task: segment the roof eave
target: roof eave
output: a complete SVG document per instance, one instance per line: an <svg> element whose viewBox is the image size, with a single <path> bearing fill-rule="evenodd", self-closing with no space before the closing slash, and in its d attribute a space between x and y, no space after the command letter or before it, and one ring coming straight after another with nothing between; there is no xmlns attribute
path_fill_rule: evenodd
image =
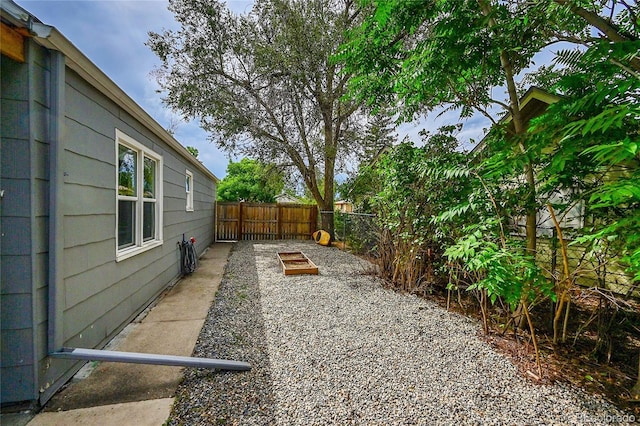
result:
<svg viewBox="0 0 640 426"><path fill-rule="evenodd" d="M141 122L157 136L173 148L191 163L217 183L219 179L210 171L130 97L56 29L53 27L49 37L33 37L37 42L47 48L59 51L64 54L67 66L78 74L90 84L110 99L116 103L137 120Z"/></svg>
<svg viewBox="0 0 640 426"><path fill-rule="evenodd" d="M65 57L65 62L68 67L77 73L91 85L117 104L137 120L143 124L157 136L180 154L198 169L217 183L219 179L208 169L130 97L63 35L55 27L44 24L36 17L12 1L2 1L2 17L18 27L26 28L37 43L46 48L61 52Z"/></svg>
<svg viewBox="0 0 640 426"><path fill-rule="evenodd" d="M550 105L560 100L560 96L551 93L536 86L531 86L520 99L520 110L524 110L529 102L536 99ZM475 154L483 150L485 144L484 142L487 136L485 135L468 154ZM497 123L504 124L509 123L512 119L512 114L506 113Z"/></svg>

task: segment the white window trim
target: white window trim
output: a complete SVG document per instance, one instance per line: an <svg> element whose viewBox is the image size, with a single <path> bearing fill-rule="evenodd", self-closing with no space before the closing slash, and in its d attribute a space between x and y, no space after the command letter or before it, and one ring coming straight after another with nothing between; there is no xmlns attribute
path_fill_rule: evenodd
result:
<svg viewBox="0 0 640 426"><path fill-rule="evenodd" d="M186 189L186 179L189 178L191 183L189 191L186 191L186 211L189 212L193 212L194 210L194 180L192 171L186 170L185 175L185 191Z"/></svg>
<svg viewBox="0 0 640 426"><path fill-rule="evenodd" d="M115 145L116 161L115 186L116 190L115 205L116 203L115 236L116 262L124 260L159 246L163 245L163 161L162 156L156 153L147 147L141 144L120 130L116 129ZM144 156L156 160L156 177L155 204L156 202L155 232L156 238L149 241L143 241L143 197L136 204L136 227L135 242L133 246L122 249L118 249L118 235L119 213L118 202L121 197L118 193L119 179L118 161L119 155L119 145L124 145L136 151L139 167L144 168ZM136 180L136 186L140 191L143 187L144 173L137 173Z"/></svg>

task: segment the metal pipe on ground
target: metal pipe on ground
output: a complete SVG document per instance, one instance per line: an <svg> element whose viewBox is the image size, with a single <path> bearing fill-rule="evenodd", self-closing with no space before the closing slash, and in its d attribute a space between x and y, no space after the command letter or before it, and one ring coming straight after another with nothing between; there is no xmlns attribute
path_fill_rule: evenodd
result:
<svg viewBox="0 0 640 426"><path fill-rule="evenodd" d="M61 351L55 352L49 355L57 358L78 360L116 362L144 364L159 365L192 367L236 371L247 371L251 369L251 365L245 362L219 359L153 354L89 349L79 348L62 348Z"/></svg>

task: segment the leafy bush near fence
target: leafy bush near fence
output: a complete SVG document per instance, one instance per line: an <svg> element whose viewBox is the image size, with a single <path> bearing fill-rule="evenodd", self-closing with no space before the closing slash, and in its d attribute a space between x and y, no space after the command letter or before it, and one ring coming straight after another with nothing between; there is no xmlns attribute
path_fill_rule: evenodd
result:
<svg viewBox="0 0 640 426"><path fill-rule="evenodd" d="M444 282L440 260L444 249L458 237L460 221L454 220L446 224L435 224L432 219L444 210L467 199L470 189L465 179L453 181L429 172L437 167L445 167L463 164L467 161L463 153L456 151L458 142L454 135L458 128L454 126L445 126L435 134L423 133L423 147L416 147L408 142L401 143L381 158L375 168L376 180L380 186L378 192L372 199L372 205L377 217L378 226L381 231L378 243L377 257L380 274L394 286L404 291L424 291L435 284Z"/></svg>

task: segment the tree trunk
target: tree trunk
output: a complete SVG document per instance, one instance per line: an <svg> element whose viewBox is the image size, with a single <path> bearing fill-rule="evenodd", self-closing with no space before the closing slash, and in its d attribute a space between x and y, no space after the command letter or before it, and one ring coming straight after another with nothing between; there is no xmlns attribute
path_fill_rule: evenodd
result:
<svg viewBox="0 0 640 426"><path fill-rule="evenodd" d="M505 81L509 98L510 113L514 129L514 137L519 148L523 154L527 151L521 136L525 134L527 130L520 109L519 98L514 74L513 63L506 50L502 50L500 54L500 59L501 67L504 73ZM536 195L534 170L532 163L526 163L524 169L524 173L527 186L526 203L526 246L527 254L535 255L537 242L536 237L536 213L537 211L535 203ZM491 6L484 0L477 0L485 16L489 17L489 25L491 30L498 31L495 19L491 17Z"/></svg>
<svg viewBox="0 0 640 426"><path fill-rule="evenodd" d="M527 131L520 109L519 100L516 87L512 64L508 57L507 53L503 51L500 56L502 67L505 73L505 77L508 90L512 121L514 128L515 138L519 148L524 155L526 148L521 138ZM534 256L537 248L536 227L537 217L536 200L535 177L532 163L526 163L524 167L524 172L527 188L526 201L526 246L527 254Z"/></svg>
<svg viewBox="0 0 640 426"><path fill-rule="evenodd" d="M333 125L335 112L331 95L327 95L327 98L319 100L320 107L322 111L324 126L324 187L323 202L321 206L321 227L331 235L331 241L335 240L334 229L334 185L335 163L337 154L338 136L339 128L334 130ZM333 85L333 72L328 72L327 85L327 93L331 94Z"/></svg>
<svg viewBox="0 0 640 426"><path fill-rule="evenodd" d="M331 155L326 155L325 158L324 190L324 204L322 208L325 212L322 216L322 226L331 236L331 241L335 240L334 229L334 182L335 154Z"/></svg>
<svg viewBox="0 0 640 426"><path fill-rule="evenodd" d="M334 241L334 221L333 202L324 202L318 205L320 212L321 222L320 229L324 230L329 233L331 237L330 241Z"/></svg>
<svg viewBox="0 0 640 426"><path fill-rule="evenodd" d="M522 137L527 131L520 109L519 98L515 81L514 69L512 61L507 50L500 51L500 60L502 71L503 69L509 100L509 110L514 128L514 133L513 137L519 148L523 154L527 151ZM523 172L524 172L527 188L525 203L526 219L526 253L532 256L535 256L537 246L536 233L536 213L537 211L535 203L536 198L535 177L533 168L533 164L529 162L525 164ZM522 291L521 302L515 314L520 314L519 327L524 329L528 316L528 312L524 312L527 308L530 283L525 283L525 287ZM481 8L483 14L488 17L489 29L495 32L500 31L494 18L491 17L491 5L485 0L478 0L478 3ZM533 333L533 324L530 325Z"/></svg>
<svg viewBox="0 0 640 426"><path fill-rule="evenodd" d="M524 167L524 171L527 188L525 203L526 219L526 255L535 256L537 247L537 241L536 228L537 222L535 177L532 163L526 163ZM516 87L512 64L505 50L500 55L501 64L504 71L510 102L510 111L514 128L514 137L523 155L527 150L521 137L526 133L526 130L520 109L519 100ZM521 312L527 308L530 283L526 283L525 287L522 292L520 307ZM525 315L521 315L518 325L522 330L526 324L526 319ZM524 312L527 316L529 312Z"/></svg>

